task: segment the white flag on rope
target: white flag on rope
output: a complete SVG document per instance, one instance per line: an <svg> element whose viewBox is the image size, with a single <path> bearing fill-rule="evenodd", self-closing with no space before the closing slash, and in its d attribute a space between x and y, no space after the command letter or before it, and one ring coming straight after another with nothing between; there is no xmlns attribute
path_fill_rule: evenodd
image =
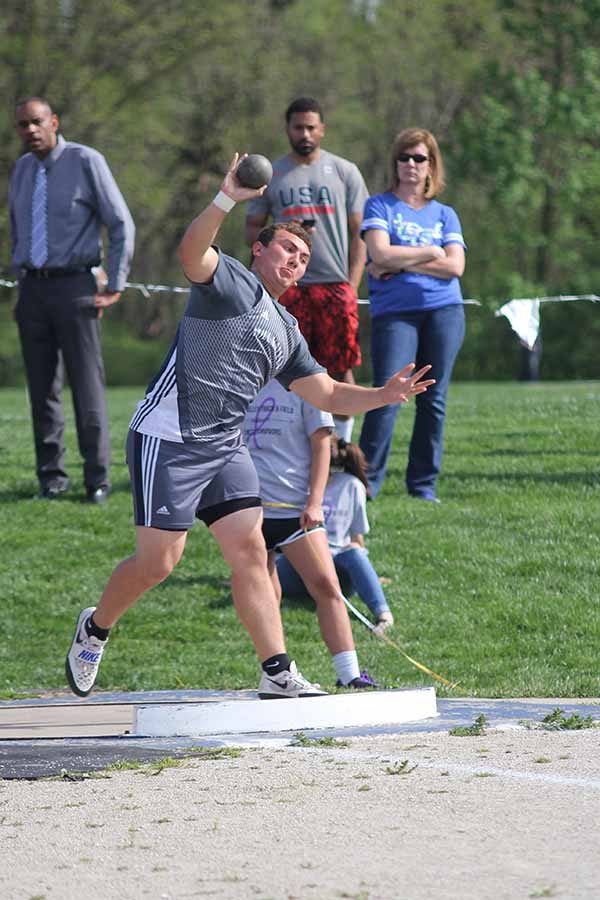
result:
<svg viewBox="0 0 600 900"><path fill-rule="evenodd" d="M504 315L508 320L513 330L527 347L532 350L538 337L540 325L539 299L519 299L507 302L495 312L496 316Z"/></svg>

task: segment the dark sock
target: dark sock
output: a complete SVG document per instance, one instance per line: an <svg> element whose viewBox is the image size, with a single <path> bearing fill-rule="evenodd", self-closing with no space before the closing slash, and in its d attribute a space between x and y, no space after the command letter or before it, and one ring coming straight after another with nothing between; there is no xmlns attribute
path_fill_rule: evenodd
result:
<svg viewBox="0 0 600 900"><path fill-rule="evenodd" d="M88 636L93 636L103 641L107 640L111 629L102 628L96 625L92 614L85 624L85 628Z"/></svg>
<svg viewBox="0 0 600 900"><path fill-rule="evenodd" d="M286 652L281 654L277 654L262 662L262 669L266 674L271 676L276 675L286 670L289 670L291 662L290 658Z"/></svg>

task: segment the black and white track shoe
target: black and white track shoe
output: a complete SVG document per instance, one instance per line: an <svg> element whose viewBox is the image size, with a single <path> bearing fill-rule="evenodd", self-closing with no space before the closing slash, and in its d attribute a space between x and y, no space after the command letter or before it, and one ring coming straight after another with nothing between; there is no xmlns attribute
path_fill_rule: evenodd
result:
<svg viewBox="0 0 600 900"><path fill-rule="evenodd" d="M263 672L259 683L258 694L260 699L298 698L307 697L323 696L328 693L322 690L318 683L310 683L297 669L296 664L292 660L289 670L285 670L272 677Z"/></svg>
<svg viewBox="0 0 600 900"><path fill-rule="evenodd" d="M84 697L90 694L95 682L100 663L107 641L88 635L85 625L95 610L95 607L90 607L83 610L79 616L73 640L66 661L66 676L71 690L79 696Z"/></svg>

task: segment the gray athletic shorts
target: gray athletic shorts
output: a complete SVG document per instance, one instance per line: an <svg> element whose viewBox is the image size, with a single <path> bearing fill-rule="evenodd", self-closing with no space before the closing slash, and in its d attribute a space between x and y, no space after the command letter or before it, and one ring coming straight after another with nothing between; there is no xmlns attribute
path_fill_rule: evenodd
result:
<svg viewBox="0 0 600 900"><path fill-rule="evenodd" d="M210 526L219 519L241 509L261 506L259 484L255 468L246 446L242 445L232 452L215 457L210 448L197 444L172 442L130 430L127 439L126 449L132 489L135 525L167 530L189 530L197 517Z"/></svg>

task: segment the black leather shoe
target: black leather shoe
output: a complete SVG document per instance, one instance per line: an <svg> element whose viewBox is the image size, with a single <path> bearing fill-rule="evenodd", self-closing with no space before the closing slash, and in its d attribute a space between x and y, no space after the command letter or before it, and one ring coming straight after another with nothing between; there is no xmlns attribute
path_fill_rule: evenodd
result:
<svg viewBox="0 0 600 900"><path fill-rule="evenodd" d="M69 483L54 483L41 487L39 495L38 495L40 499L46 499L51 500L55 499L69 490Z"/></svg>
<svg viewBox="0 0 600 900"><path fill-rule="evenodd" d="M102 487L88 489L86 498L87 502L94 504L101 504L106 502L110 492L108 486L100 486Z"/></svg>

